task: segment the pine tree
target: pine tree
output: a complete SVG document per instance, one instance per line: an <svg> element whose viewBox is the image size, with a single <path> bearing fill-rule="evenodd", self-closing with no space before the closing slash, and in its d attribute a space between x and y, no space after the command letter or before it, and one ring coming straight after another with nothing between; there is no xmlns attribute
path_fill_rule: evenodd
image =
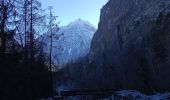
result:
<svg viewBox="0 0 170 100"><path fill-rule="evenodd" d="M49 62L50 66L51 77L52 89L54 88L53 85L53 76L52 72L53 74L52 67L52 55L53 41L53 34L54 36L52 28L55 26L55 28L57 28L57 32L59 30L57 24L55 25L55 21L57 16L53 16L52 11L52 6L49 6L50 14L50 19L49 23L50 31L50 37L49 35L50 39L50 64ZM54 91L53 89L52 91Z"/></svg>

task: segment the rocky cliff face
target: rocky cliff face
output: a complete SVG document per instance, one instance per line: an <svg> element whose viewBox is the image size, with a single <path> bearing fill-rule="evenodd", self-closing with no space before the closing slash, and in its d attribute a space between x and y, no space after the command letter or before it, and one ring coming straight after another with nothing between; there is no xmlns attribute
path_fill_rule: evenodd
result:
<svg viewBox="0 0 170 100"><path fill-rule="evenodd" d="M92 44L89 56L89 61L90 65L96 69L100 74L100 79L95 78L99 83L101 80L105 80L105 82L101 82L101 86L106 87L104 86L112 87L117 90L124 89L136 89L144 91L169 90L170 88L170 77L168 76L170 72L170 11L170 0L109 0L107 4L102 8L100 20L97 32L96 32L92 41ZM93 75L97 75L94 72Z"/></svg>

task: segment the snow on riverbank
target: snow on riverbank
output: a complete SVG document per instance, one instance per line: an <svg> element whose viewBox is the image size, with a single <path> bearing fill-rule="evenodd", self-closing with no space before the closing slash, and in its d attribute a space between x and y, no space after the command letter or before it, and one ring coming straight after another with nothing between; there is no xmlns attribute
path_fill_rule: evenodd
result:
<svg viewBox="0 0 170 100"><path fill-rule="evenodd" d="M158 93L154 95L146 95L137 91L133 90L124 90L122 91L116 92L116 93L112 95L112 97L104 99L102 100L111 100L109 99L116 100L170 100L170 93L168 92L162 94Z"/></svg>

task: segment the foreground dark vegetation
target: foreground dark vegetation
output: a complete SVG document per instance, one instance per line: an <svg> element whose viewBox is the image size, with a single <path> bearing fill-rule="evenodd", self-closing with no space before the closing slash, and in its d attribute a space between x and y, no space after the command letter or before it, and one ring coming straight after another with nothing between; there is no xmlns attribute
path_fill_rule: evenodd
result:
<svg viewBox="0 0 170 100"><path fill-rule="evenodd" d="M43 31L42 28L44 29L51 26L52 20L52 14L50 14L51 18L47 17L48 15L43 12L41 8L41 3L35 0L0 0L0 100L34 100L42 98L47 98L54 95L51 67L50 69L49 64L52 61L47 59L49 58L43 51L43 43L37 39ZM49 18L51 24L47 23Z"/></svg>

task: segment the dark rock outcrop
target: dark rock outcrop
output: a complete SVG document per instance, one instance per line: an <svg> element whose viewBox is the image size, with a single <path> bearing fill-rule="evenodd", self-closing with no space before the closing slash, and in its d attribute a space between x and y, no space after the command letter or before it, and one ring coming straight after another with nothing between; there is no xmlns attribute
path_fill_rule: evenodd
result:
<svg viewBox="0 0 170 100"><path fill-rule="evenodd" d="M170 76L169 78L170 70L170 0L109 0L107 4L102 8L100 20L97 32L96 32L92 41L92 44L89 56L90 69L96 70L90 72L89 77L96 76L96 78L92 79L93 83L100 83L98 86L105 88L114 88L115 90L130 89L135 89L140 91L149 92L170 90Z"/></svg>

